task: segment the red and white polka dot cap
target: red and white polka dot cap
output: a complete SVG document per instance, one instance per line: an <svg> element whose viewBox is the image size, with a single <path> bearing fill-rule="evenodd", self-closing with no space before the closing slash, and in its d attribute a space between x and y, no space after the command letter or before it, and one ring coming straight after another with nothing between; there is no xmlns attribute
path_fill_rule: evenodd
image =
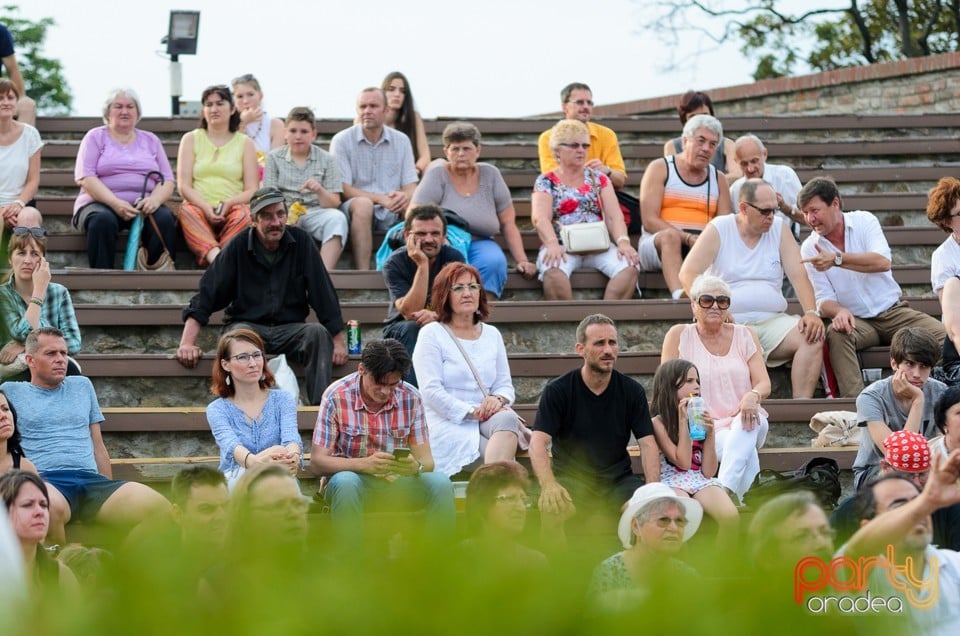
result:
<svg viewBox="0 0 960 636"><path fill-rule="evenodd" d="M931 465L931 457L928 443L924 436L914 432L901 430L888 435L883 441L886 462L894 469L909 472L921 472L929 470Z"/></svg>

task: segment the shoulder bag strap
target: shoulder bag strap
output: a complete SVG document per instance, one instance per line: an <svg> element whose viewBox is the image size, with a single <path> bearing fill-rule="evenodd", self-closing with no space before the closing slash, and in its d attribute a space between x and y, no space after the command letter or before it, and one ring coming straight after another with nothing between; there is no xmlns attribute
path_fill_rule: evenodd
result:
<svg viewBox="0 0 960 636"><path fill-rule="evenodd" d="M459 340L452 331L449 326L443 323L440 323L454 342L466 361L484 397L488 396L489 392L482 381L477 370L468 354L466 352Z"/></svg>

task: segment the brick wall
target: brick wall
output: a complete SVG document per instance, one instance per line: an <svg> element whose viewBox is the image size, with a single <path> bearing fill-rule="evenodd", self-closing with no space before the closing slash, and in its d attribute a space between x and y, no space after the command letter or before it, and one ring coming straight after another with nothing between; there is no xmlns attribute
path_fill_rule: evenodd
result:
<svg viewBox="0 0 960 636"><path fill-rule="evenodd" d="M716 89L703 89L710 95L719 116L738 114L755 115L801 113L809 114L898 113L953 112L960 110L960 52L865 66L848 68L796 77L765 80L755 83ZM596 109L597 117L645 114L674 114L681 94L601 106Z"/></svg>

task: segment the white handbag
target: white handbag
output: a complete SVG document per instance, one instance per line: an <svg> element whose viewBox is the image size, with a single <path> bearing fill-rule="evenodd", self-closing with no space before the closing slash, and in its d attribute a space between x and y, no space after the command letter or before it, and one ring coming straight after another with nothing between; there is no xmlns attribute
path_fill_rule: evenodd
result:
<svg viewBox="0 0 960 636"><path fill-rule="evenodd" d="M605 252L611 246L609 232L604 220L595 222L579 223L560 226L561 240L567 253L574 254L584 254Z"/></svg>

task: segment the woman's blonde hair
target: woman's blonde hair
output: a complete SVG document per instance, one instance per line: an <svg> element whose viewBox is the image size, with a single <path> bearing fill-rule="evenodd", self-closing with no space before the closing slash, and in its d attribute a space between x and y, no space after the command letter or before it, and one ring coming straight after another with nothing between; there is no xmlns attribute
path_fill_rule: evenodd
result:
<svg viewBox="0 0 960 636"><path fill-rule="evenodd" d="M565 119L558 122L551 130L549 146L555 153L560 144L567 143L578 137L586 136L589 137L589 128L581 121L574 119Z"/></svg>

